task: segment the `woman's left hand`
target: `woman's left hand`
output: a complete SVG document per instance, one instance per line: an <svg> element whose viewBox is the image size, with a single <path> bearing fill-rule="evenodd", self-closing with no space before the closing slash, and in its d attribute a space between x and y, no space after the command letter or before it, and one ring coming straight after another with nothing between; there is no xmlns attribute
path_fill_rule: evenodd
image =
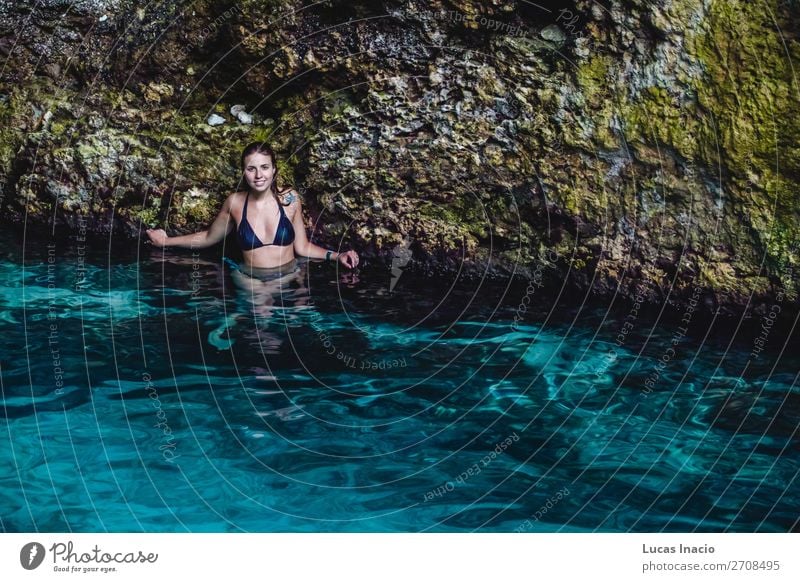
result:
<svg viewBox="0 0 800 582"><path fill-rule="evenodd" d="M338 262L344 266L349 269L353 269L357 267L359 263L359 257L356 251L351 250L344 253L340 253L337 258Z"/></svg>

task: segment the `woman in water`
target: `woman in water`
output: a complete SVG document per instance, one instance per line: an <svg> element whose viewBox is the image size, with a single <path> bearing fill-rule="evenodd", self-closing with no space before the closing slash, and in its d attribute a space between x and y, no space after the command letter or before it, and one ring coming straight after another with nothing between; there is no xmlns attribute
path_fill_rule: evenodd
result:
<svg viewBox="0 0 800 582"><path fill-rule="evenodd" d="M336 260L348 269L358 267L359 255L353 250L341 253L315 245L308 240L304 226L301 202L296 192L290 187L278 193L276 158L273 149L264 143L252 143L245 148L241 156L242 171L248 186L247 192L236 192L227 197L218 215L208 229L196 233L179 236L169 237L163 229L147 229L147 234L153 245L159 247L177 246L195 249L209 247L222 241L234 227L234 221L238 224L237 238L241 247L247 274L253 276L292 272L296 264L296 255L319 259Z"/></svg>

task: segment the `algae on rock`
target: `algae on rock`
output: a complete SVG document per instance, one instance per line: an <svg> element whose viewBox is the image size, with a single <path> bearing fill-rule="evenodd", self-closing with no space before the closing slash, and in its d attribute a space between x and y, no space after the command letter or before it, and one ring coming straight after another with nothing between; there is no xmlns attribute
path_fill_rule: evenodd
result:
<svg viewBox="0 0 800 582"><path fill-rule="evenodd" d="M325 214L314 236L323 242L345 237L368 258L390 260L394 246L413 238L414 265L532 276L545 249L557 256L553 276L567 276L572 287L631 296L638 289L682 301L700 284L715 305L744 305L752 296L764 302L781 290L796 296L800 157L800 110L793 69L800 53L795 5L775 0L753 3L736 0L612 0L602 4L586 0L554 4L548 12L512 1L380 2L325 2L306 6L298 0L249 0L234 6L215 0L187 5L169 0L154 8L120 0L114 2L114 17L95 27L105 3L83 3L54 36L48 33L59 16L56 7L28 2L3 5L0 22L7 35L26 17L19 46L9 58L0 89L0 163L6 220L56 221L74 227L76 214L89 213L91 230L138 237L142 226L164 226L177 233L204 228L228 193L239 185L238 152L249 141L269 139L278 151L281 179L298 187L312 223ZM240 124L228 111L238 103L253 115L253 125ZM227 117L229 122L212 128L205 121L213 112Z"/></svg>

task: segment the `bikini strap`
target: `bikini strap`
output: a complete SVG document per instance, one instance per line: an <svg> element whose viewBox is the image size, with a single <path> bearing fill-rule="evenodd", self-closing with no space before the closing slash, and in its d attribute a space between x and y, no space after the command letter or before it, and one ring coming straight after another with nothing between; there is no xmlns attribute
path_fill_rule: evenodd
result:
<svg viewBox="0 0 800 582"><path fill-rule="evenodd" d="M245 202L243 208L243 222L245 218L246 219L247 208L249 199L249 191L248 191Z"/></svg>

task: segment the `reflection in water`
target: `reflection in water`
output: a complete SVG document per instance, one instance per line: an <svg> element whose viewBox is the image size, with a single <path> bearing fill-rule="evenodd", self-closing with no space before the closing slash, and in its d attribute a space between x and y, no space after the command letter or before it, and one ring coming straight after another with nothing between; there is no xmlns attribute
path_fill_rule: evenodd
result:
<svg viewBox="0 0 800 582"><path fill-rule="evenodd" d="M276 353L284 342L278 334L267 331L270 321L276 313L292 308L301 309L309 305L309 288L304 282L307 277L307 261L292 260L285 265L270 269L251 268L245 265L236 266L230 269L231 276L234 286L236 311L226 313L223 322L209 333L208 338L210 344L220 350L230 349L234 342L233 329L240 319L252 317L255 324L255 340L266 353ZM253 338L252 333L247 337Z"/></svg>

